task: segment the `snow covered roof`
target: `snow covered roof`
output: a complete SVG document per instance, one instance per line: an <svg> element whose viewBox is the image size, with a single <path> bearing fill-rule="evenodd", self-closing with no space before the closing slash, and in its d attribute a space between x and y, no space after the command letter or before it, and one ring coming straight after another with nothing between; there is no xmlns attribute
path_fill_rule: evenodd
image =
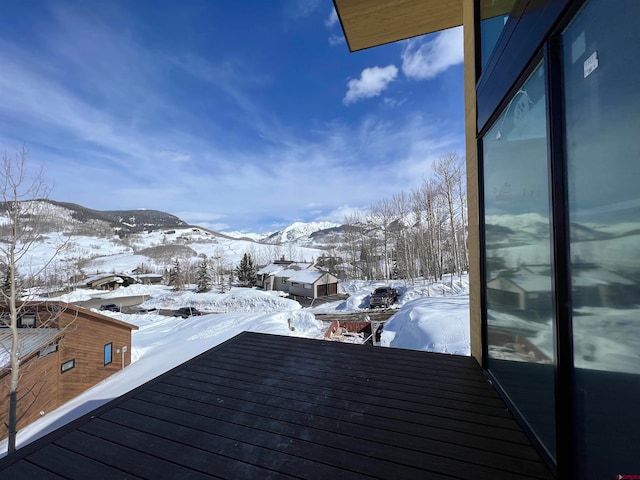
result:
<svg viewBox="0 0 640 480"><path fill-rule="evenodd" d="M323 276L325 275L325 272L318 271L314 270L302 270L293 272L289 278L288 276L290 282L298 282L303 283L312 284L319 280Z"/></svg>
<svg viewBox="0 0 640 480"><path fill-rule="evenodd" d="M622 276L607 270L599 268L582 268L578 267L573 270L573 286L589 287L601 285L609 285L613 284L624 285L634 285L634 282Z"/></svg>
<svg viewBox="0 0 640 480"><path fill-rule="evenodd" d="M257 274L260 275L266 274L267 275L275 275L283 271L283 275L276 275L279 276L283 276L288 278L290 275L298 271L305 270L313 268L313 264L309 262L296 262L289 264L283 264L273 263L266 266L259 270L258 270Z"/></svg>
<svg viewBox="0 0 640 480"><path fill-rule="evenodd" d="M536 292L551 292L551 282L550 277L545 275L524 274L522 275L515 275L511 277L498 277L488 282L488 287L499 290L513 291L513 287L508 287L512 285L525 292L531 293Z"/></svg>
<svg viewBox="0 0 640 480"><path fill-rule="evenodd" d="M281 265L273 264L273 263L268 265L257 271L258 276L259 275L271 275L279 272L285 269L286 267L285 265Z"/></svg>

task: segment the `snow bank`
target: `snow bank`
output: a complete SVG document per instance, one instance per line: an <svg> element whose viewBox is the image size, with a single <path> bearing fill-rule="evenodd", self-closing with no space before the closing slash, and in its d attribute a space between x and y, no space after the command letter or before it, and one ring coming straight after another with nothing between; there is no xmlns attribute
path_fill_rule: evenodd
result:
<svg viewBox="0 0 640 480"><path fill-rule="evenodd" d="M385 324L381 339L381 346L413 349L434 352L464 355L470 355L470 335L468 297L463 295L456 297L444 297L422 298L409 302Z"/></svg>
<svg viewBox="0 0 640 480"><path fill-rule="evenodd" d="M198 293L191 291L176 292L167 287L155 293L153 297L149 299L143 304L143 308L154 308L175 309L186 306L196 307L200 310L219 313L242 312L255 312L266 313L296 310L302 308L298 302L281 297L278 292L273 293L249 288L232 288L228 293L220 293L210 292Z"/></svg>

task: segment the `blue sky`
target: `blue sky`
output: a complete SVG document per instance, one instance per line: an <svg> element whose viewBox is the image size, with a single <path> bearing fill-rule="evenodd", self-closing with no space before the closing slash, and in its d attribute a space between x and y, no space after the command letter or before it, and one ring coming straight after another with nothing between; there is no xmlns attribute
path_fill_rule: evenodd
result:
<svg viewBox="0 0 640 480"><path fill-rule="evenodd" d="M430 174L431 162L449 151L464 156L462 32L456 29L350 54L330 0L218 1L115 0L107 2L4 0L0 26L0 151L11 156L26 146L31 168L43 167L54 200L72 202L99 210L148 208L171 212L189 222L220 230L272 231L296 221L342 221L345 211L367 207L402 191L408 192Z"/></svg>

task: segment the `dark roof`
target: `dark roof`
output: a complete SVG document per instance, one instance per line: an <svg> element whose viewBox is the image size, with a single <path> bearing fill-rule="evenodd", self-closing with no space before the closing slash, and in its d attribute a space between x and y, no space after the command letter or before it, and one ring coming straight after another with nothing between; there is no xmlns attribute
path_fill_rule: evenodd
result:
<svg viewBox="0 0 640 480"><path fill-rule="evenodd" d="M476 479L551 478L550 474L472 357L468 357L373 347L245 332L14 453L0 462L0 477L14 480L40 478L213 478L246 479L299 478L335 479L350 478L428 479L463 478Z"/></svg>
<svg viewBox="0 0 640 480"><path fill-rule="evenodd" d="M28 302L18 302L18 306L24 306L24 313L35 311L51 311L57 313L66 313L77 316L81 315L91 320L99 321L104 323L108 323L132 330L139 330L138 326L100 313L74 304L58 301L30 301ZM7 302L0 302L0 312L9 311L9 306Z"/></svg>

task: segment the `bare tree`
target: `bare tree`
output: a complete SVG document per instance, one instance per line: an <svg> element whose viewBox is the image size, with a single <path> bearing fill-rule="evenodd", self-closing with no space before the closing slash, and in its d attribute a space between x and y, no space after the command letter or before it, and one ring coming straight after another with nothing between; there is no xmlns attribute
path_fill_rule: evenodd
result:
<svg viewBox="0 0 640 480"><path fill-rule="evenodd" d="M23 311L29 308L29 300L34 280L42 274L68 242L61 240L49 259L42 264L35 266L28 264L28 253L39 242L43 240L42 223L52 216L46 211L51 205L46 202L50 189L45 185L43 171L40 169L30 176L26 163L29 153L24 149L11 158L5 152L0 169L0 213L4 216L5 220L0 231L0 260L6 270L4 286L0 292L1 297L8 305L9 317L1 320L0 326L9 327L11 334L10 361L8 429L8 452L14 452L16 443L17 425L19 420L18 413L20 366L20 343L18 321ZM18 276L18 268L23 270ZM55 320L55 315L49 321Z"/></svg>
<svg viewBox="0 0 640 480"><path fill-rule="evenodd" d="M362 221L360 212L357 211L346 215L344 220L345 230L344 239L345 257L348 268L347 275L352 278L362 278L362 269L358 254L360 250L359 243L360 236L359 231L362 227Z"/></svg>
<svg viewBox="0 0 640 480"><path fill-rule="evenodd" d="M390 254L391 228L392 222L397 218L394 209L392 202L386 199L383 199L371 209L371 219L377 230L380 234L382 238L382 272L385 279L389 279L391 276L391 261Z"/></svg>
<svg viewBox="0 0 640 480"><path fill-rule="evenodd" d="M433 169L436 177L439 181L441 190L446 201L450 230L450 239L452 247L450 254L451 260L450 271L451 269L451 285L453 282L453 274L458 273L461 277L460 259L456 227L457 208L455 199L456 195L456 188L460 182L461 171L459 167L459 160L456 153L448 153L433 164Z"/></svg>

